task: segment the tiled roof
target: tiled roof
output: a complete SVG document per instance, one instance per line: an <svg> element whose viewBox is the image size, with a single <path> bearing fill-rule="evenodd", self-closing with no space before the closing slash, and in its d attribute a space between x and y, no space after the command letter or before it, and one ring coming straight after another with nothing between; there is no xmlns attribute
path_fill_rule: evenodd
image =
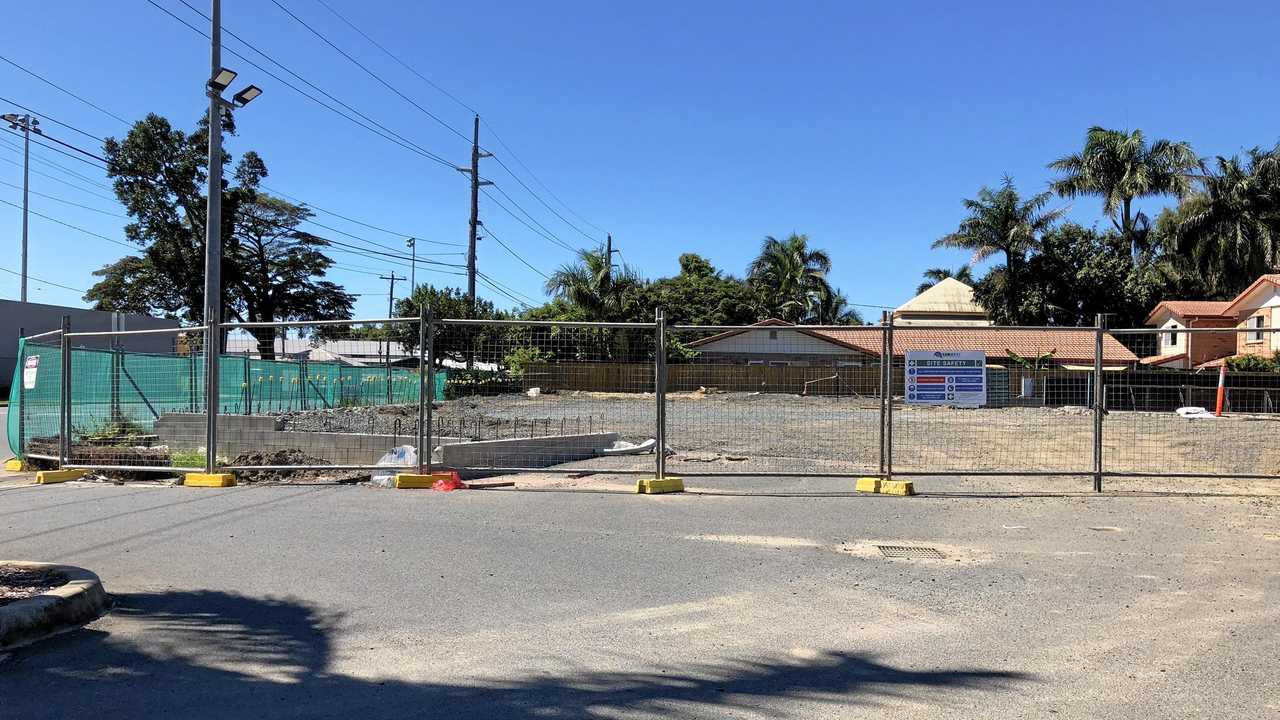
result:
<svg viewBox="0 0 1280 720"><path fill-rule="evenodd" d="M960 327L945 330L915 329L904 327L893 330L894 353L897 357L908 351L934 351L983 350L992 361L1008 357L1008 350L1024 357L1034 357L1053 351L1053 360L1062 363L1093 364L1096 338L1092 332L1076 330L1002 329L975 327ZM875 355L880 353L880 329L871 325L846 329L814 330L811 334ZM1103 361L1110 363L1135 363L1139 358L1107 333L1103 339Z"/></svg>
<svg viewBox="0 0 1280 720"><path fill-rule="evenodd" d="M1183 359L1187 357L1186 353L1174 353L1170 354L1150 356L1141 358L1140 362L1145 365L1161 365L1165 363Z"/></svg>
<svg viewBox="0 0 1280 720"><path fill-rule="evenodd" d="M1252 294L1255 289L1264 284L1269 284L1275 286L1280 286L1280 274L1264 274L1258 278L1248 287L1240 293L1229 304L1227 312L1238 312L1237 306L1240 305L1245 298Z"/></svg>
<svg viewBox="0 0 1280 720"><path fill-rule="evenodd" d="M1151 323L1156 315L1162 310L1166 310L1172 314L1184 317L1230 317L1226 310L1232 305L1231 301L1176 300L1175 300L1167 300L1159 303L1147 317L1147 322Z"/></svg>

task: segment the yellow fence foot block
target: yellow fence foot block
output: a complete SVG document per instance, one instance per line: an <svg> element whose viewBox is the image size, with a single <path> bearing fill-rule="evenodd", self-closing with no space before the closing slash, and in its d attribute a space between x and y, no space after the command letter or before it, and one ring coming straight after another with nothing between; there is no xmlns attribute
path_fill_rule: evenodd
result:
<svg viewBox="0 0 1280 720"><path fill-rule="evenodd" d="M880 492L881 482L880 478L870 477L862 477L857 479L855 486L856 492L876 493Z"/></svg>
<svg viewBox="0 0 1280 720"><path fill-rule="evenodd" d="M683 480L678 477L668 477L662 478L648 478L638 480L636 490L637 494L654 494L684 492L684 487Z"/></svg>
<svg viewBox="0 0 1280 720"><path fill-rule="evenodd" d="M23 460L16 458L10 458L5 461L4 469L9 472L20 472L26 469Z"/></svg>
<svg viewBox="0 0 1280 720"><path fill-rule="evenodd" d="M396 474L394 480L394 487L398 489L432 489L436 482L443 480L447 481L453 479L453 473L449 470L427 474L401 473Z"/></svg>
<svg viewBox="0 0 1280 720"><path fill-rule="evenodd" d="M235 476L231 473L187 473L184 477L184 486L191 487L231 487L236 485L236 481Z"/></svg>
<svg viewBox="0 0 1280 720"><path fill-rule="evenodd" d="M912 481L895 481L887 480L881 482L879 492L881 494L904 496L910 496L915 494Z"/></svg>
<svg viewBox="0 0 1280 720"><path fill-rule="evenodd" d="M76 469L65 469L63 470L50 470L37 472L36 484L47 484L64 482L81 479L88 471Z"/></svg>

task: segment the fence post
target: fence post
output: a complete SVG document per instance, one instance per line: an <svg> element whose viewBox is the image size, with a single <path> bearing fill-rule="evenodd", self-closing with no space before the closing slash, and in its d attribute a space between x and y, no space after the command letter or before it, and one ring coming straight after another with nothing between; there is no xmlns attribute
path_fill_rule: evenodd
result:
<svg viewBox="0 0 1280 720"><path fill-rule="evenodd" d="M25 338L25 328L21 328L19 333L18 352L18 366L22 379L17 386L18 438L18 444L16 448L10 448L17 459L25 459L25 428L26 408L25 365L27 357L27 342ZM10 412L15 409L11 407Z"/></svg>
<svg viewBox="0 0 1280 720"><path fill-rule="evenodd" d="M889 311L883 311L881 321L881 350L879 368L879 418L878 427L879 457L878 476L883 478L885 474L886 455L885 440L886 398L887 379L891 360L891 354L888 349L887 326L889 319Z"/></svg>
<svg viewBox="0 0 1280 720"><path fill-rule="evenodd" d="M433 314L425 299L420 308L419 321L419 388L417 440L418 475L431 474L433 436L430 426L432 419L432 396L434 392L433 352L432 347L434 339L433 324Z"/></svg>
<svg viewBox="0 0 1280 720"><path fill-rule="evenodd" d="M69 314L62 317L61 332L60 384L61 386L59 434L59 466L63 467L69 463L71 446L71 338L67 337L71 327L71 322Z"/></svg>
<svg viewBox="0 0 1280 720"><path fill-rule="evenodd" d="M250 355L250 350L246 349L244 358L243 379L244 390L243 395L245 405L243 414L248 415L252 414L252 390L250 374L250 366L251 362Z"/></svg>
<svg viewBox="0 0 1280 720"><path fill-rule="evenodd" d="M206 318L206 326L204 342L206 374L205 389L206 399L206 447L205 472L211 474L216 471L217 422L219 391L219 318L211 316Z"/></svg>
<svg viewBox="0 0 1280 720"><path fill-rule="evenodd" d="M885 461L884 480L891 480L893 473L893 380L894 345L893 341L894 327L894 318L890 311L885 328L886 361L885 408L884 439L885 447Z"/></svg>
<svg viewBox="0 0 1280 720"><path fill-rule="evenodd" d="M1094 419L1093 436L1093 488L1095 492L1102 492L1103 458L1103 425L1104 403L1103 378L1103 345L1105 316L1100 313L1096 315L1093 389Z"/></svg>
<svg viewBox="0 0 1280 720"><path fill-rule="evenodd" d="M664 308L658 307L655 314L655 376L656 422L655 473L658 480L665 479L666 459L666 422L665 407L666 385L666 325Z"/></svg>

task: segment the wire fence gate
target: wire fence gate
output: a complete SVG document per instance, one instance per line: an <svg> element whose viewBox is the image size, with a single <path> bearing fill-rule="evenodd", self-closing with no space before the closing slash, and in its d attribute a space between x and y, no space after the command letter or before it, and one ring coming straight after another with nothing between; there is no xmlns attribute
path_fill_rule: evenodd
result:
<svg viewBox="0 0 1280 720"><path fill-rule="evenodd" d="M772 321L746 326L667 325L661 310L650 323L412 318L224 324L141 331L75 332L70 326L20 339L7 431L16 454L30 462L128 475L219 469L253 480L321 479L356 482L378 472L456 470L472 477L511 474L717 477L754 476L1071 476L1091 478L1097 491L1107 476L1270 478L1280 475L1280 458L1268 451L1266 422L1280 422L1280 329L1254 325L1220 328L1007 327L883 322L873 326L804 326ZM1228 356L1256 356L1254 371L1222 371Z"/></svg>

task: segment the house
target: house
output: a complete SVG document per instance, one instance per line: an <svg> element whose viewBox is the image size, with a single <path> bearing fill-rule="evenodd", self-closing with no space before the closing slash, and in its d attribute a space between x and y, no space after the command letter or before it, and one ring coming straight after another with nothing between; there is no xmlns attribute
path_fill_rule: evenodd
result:
<svg viewBox="0 0 1280 720"><path fill-rule="evenodd" d="M1253 354L1269 357L1280 351L1280 332L1270 332L1280 326L1280 274L1266 274L1258 278L1230 301L1161 301L1147 318L1146 324L1165 330L1185 328L1224 328L1224 333L1186 333L1160 332L1157 355L1141 359L1143 364L1158 367L1183 368L1210 368L1220 366L1230 357Z"/></svg>
<svg viewBox="0 0 1280 720"><path fill-rule="evenodd" d="M975 301L972 287L953 278L945 278L897 308L892 313L895 325L904 326L927 324L957 326L991 326L987 312Z"/></svg>
<svg viewBox="0 0 1280 720"><path fill-rule="evenodd" d="M1142 364L1152 367L1187 369L1199 367L1206 363L1234 354L1236 350L1235 332L1213 333L1194 333L1160 332L1157 337L1156 354L1141 359ZM1159 302L1146 319L1145 324L1167 331L1190 328L1234 328L1237 323L1236 317L1228 312L1231 301L1187 301L1167 300Z"/></svg>
<svg viewBox="0 0 1280 720"><path fill-rule="evenodd" d="M855 366L877 364L881 353L883 329L878 326L857 326L816 329L797 327L780 320L770 319L746 328L729 331L688 343L689 347L700 352L700 359L735 364L765 364L775 366ZM894 329L892 356L899 363L908 351L937 351L982 350L990 365L1008 364L1010 351L1024 358L1046 357L1045 366L1078 369L1094 366L1095 334L1087 329L995 329L990 327L961 325L953 329L913 329L909 326ZM1103 334L1103 363L1109 369L1127 368L1137 363L1138 358L1111 335Z"/></svg>

